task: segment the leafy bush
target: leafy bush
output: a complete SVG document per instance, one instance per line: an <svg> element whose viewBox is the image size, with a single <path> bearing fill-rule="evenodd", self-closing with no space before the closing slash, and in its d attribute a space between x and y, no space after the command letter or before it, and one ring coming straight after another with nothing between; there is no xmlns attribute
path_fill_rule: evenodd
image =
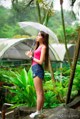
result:
<svg viewBox="0 0 80 119"><path fill-rule="evenodd" d="M0 81L4 82L8 82L6 78L5 79L3 75L5 75L3 74L9 75L9 73L7 69L2 69L1 67L0 72Z"/></svg>
<svg viewBox="0 0 80 119"><path fill-rule="evenodd" d="M48 81L51 80L51 74L49 72L45 71L44 80L44 81Z"/></svg>
<svg viewBox="0 0 80 119"><path fill-rule="evenodd" d="M58 99L56 98L56 94L52 91L48 90L50 91L45 92L45 97L44 108L52 108L58 106L60 103Z"/></svg>
<svg viewBox="0 0 80 119"><path fill-rule="evenodd" d="M12 98L10 99L6 100L10 102L8 103L12 103L16 105L15 106L23 105L30 106L34 106L36 102L36 98L35 93L34 84L32 79L32 75L31 68L28 73L26 71L24 67L20 73L16 72L10 71L11 75L4 75L4 77L8 79L10 84L11 83L14 85L12 87L8 86L5 86L5 88L9 89L9 93L10 92L8 96Z"/></svg>
<svg viewBox="0 0 80 119"><path fill-rule="evenodd" d="M4 24L4 27L3 25L2 29L0 33L0 37L7 38L12 38L16 35L21 34L22 30L20 28L17 24L13 25L12 26L8 24Z"/></svg>
<svg viewBox="0 0 80 119"><path fill-rule="evenodd" d="M76 67L75 78L74 76L73 86L72 90L74 90L72 92L72 96L74 96L78 94L79 92L80 94L80 65L77 65Z"/></svg>
<svg viewBox="0 0 80 119"><path fill-rule="evenodd" d="M79 92L80 92L80 64L79 64L79 61L76 67L75 76L73 81L72 92L71 93L71 97L74 98L75 96L78 95ZM64 79L66 79L67 82L67 84L69 83L69 80L67 80L68 79L70 78L70 72L71 72L71 69L70 68L63 72L63 75L64 75L63 81L64 80L64 82L63 85L66 85L66 83ZM68 86L68 85L67 85Z"/></svg>
<svg viewBox="0 0 80 119"><path fill-rule="evenodd" d="M6 96L6 101L10 103L12 103L16 106L22 105L26 105L30 107L31 106L35 106L36 102L36 95L34 87L34 85L32 77L32 73L31 68L27 73L25 69L21 69L23 70L10 70L10 71L6 73L3 71L4 75L5 74L3 78L7 78L5 79L9 82L8 83L14 84L13 85L12 87L8 86L4 87L10 90L9 91L7 98ZM44 92L45 97L44 108L52 108L64 103L65 103L67 92L68 88L69 80L70 69L66 69L64 73L63 71L65 70L63 70L60 72L60 70L55 72L54 74L56 79L54 83L51 79L51 77L50 73L46 72L45 73L45 80L43 84ZM78 90L80 90L80 65L77 65L76 70L74 81L73 83L72 94L71 96L74 98L74 96L78 94ZM60 73L61 73L63 74L61 75Z"/></svg>
<svg viewBox="0 0 80 119"><path fill-rule="evenodd" d="M65 103L66 97L68 86L67 87L68 82L67 84L68 80L65 80L65 84L64 86L64 82L56 81L57 82L53 82L51 79L50 81L46 81L44 84L45 97L45 101L44 106L46 109L47 107L50 108L55 107L63 103Z"/></svg>
<svg viewBox="0 0 80 119"><path fill-rule="evenodd" d="M33 82L31 68L28 72L28 74L25 69L20 70L22 71L15 70L11 71L13 70L8 71L10 72L8 73L4 75L3 75L6 79L8 82L9 83L13 84L12 88L11 86L5 86L5 89L6 87L9 91L8 96L7 94L6 100L7 102L15 104L13 105L15 106L26 105L30 107L31 106L35 106L36 102L36 96L34 87L34 83ZM62 80L62 82L60 81L52 82L50 73L45 72L45 80L43 84L44 90L45 99L44 108L50 108L58 106L60 104L65 102L66 93L65 93L67 89L67 85L66 81L67 81L66 79L64 83Z"/></svg>

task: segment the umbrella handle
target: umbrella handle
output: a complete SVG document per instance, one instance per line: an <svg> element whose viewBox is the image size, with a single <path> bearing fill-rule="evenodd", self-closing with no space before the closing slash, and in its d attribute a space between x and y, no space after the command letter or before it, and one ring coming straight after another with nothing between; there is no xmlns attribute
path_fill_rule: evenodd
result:
<svg viewBox="0 0 80 119"><path fill-rule="evenodd" d="M36 42L34 40L31 48L31 52L32 51L34 47Z"/></svg>

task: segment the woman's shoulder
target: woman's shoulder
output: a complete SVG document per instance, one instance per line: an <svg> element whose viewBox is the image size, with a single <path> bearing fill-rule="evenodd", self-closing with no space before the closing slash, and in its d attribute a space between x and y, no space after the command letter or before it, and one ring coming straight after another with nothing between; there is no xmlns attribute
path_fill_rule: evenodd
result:
<svg viewBox="0 0 80 119"><path fill-rule="evenodd" d="M44 45L41 47L44 49L46 49L46 46Z"/></svg>
<svg viewBox="0 0 80 119"><path fill-rule="evenodd" d="M46 50L46 46L44 44L41 49L43 50L41 51Z"/></svg>
<svg viewBox="0 0 80 119"><path fill-rule="evenodd" d="M47 46L43 45L38 48L42 50L45 49L47 48L45 47Z"/></svg>

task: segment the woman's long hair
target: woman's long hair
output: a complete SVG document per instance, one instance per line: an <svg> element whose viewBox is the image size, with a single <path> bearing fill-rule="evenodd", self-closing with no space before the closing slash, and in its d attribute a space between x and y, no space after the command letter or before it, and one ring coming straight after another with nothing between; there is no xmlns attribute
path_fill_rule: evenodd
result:
<svg viewBox="0 0 80 119"><path fill-rule="evenodd" d="M40 33L43 38L43 43L46 47L45 60L45 69L48 69L49 63L49 34L45 33L44 31L40 31ZM39 42L36 42L35 50L36 49L39 47Z"/></svg>

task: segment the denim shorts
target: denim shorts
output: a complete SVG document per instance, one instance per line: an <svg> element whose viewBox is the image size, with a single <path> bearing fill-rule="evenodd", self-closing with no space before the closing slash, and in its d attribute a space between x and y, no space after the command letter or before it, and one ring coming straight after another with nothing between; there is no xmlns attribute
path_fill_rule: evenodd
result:
<svg viewBox="0 0 80 119"><path fill-rule="evenodd" d="M36 64L32 66L33 79L34 78L37 76L41 79L44 79L44 70L42 66L43 65Z"/></svg>

